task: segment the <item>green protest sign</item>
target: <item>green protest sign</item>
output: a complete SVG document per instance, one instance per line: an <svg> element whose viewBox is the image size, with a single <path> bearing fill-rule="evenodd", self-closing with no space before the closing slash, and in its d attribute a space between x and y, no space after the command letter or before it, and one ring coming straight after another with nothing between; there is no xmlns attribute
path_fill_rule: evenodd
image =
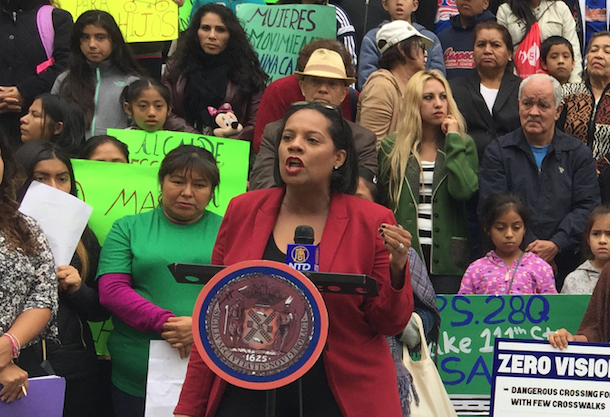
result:
<svg viewBox="0 0 610 417"><path fill-rule="evenodd" d="M544 340L548 338L548 334L563 327L575 334L589 301L590 295L535 295L485 296L437 295L437 301L441 315L441 328L439 342L438 370L449 394L490 395L493 358L493 350L495 338L535 339Z"/></svg>
<svg viewBox="0 0 610 417"><path fill-rule="evenodd" d="M179 28L180 32L185 31L188 27L190 21L190 17L192 12L193 4L195 0L185 0L183 5L179 9ZM265 2L272 5L279 0L269 0ZM236 7L238 8L242 6L242 4L238 4Z"/></svg>
<svg viewBox="0 0 610 417"><path fill-rule="evenodd" d="M158 191L157 178L158 167L138 166L126 164L73 159L72 163L77 184L78 196L94 208L88 224L98 238L101 245L105 242L106 237L114 221L126 215L132 215L155 208L157 204ZM109 355L106 343L109 334L113 327L110 319L104 322L89 322L98 355Z"/></svg>
<svg viewBox="0 0 610 417"><path fill-rule="evenodd" d="M178 22L179 31L181 32L185 31L188 27L190 21L190 17L194 1L195 0L185 0L183 5L179 9L179 24Z"/></svg>
<svg viewBox="0 0 610 417"><path fill-rule="evenodd" d="M314 5L299 5L269 6L249 4L244 4L237 10L237 15L259 59L262 69L274 80L294 73L299 50L305 45L316 38L336 39L336 12L333 7Z"/></svg>
<svg viewBox="0 0 610 417"><path fill-rule="evenodd" d="M131 164L125 164L80 160L72 160L80 198L93 207L89 225L103 245L107 234L115 220L124 216L136 214L158 207L159 186L157 176L159 166L166 153L183 143L193 143L206 148L216 155L219 167L221 182L216 194L217 207L212 204L208 205L209 210L223 216L230 199L246 191L249 148L249 143L242 141L177 133L178 140L173 132L158 132L154 134L148 134L144 131L112 130L111 135L118 137L129 145Z"/></svg>
<svg viewBox="0 0 610 417"><path fill-rule="evenodd" d="M159 166L166 154L182 144L195 145L206 149L212 153L219 166L221 182L216 197L216 201L219 205L219 214L223 214L231 198L246 191L249 160L249 154L250 146L249 142L238 140L180 132L162 131L151 133L141 130L130 130L108 129L107 133L121 141L127 145L130 153L130 163L140 165Z"/></svg>
<svg viewBox="0 0 610 417"><path fill-rule="evenodd" d="M73 159L72 162L77 184L78 196L84 201L94 208L89 221L89 226L94 232L102 245L114 221L126 215L132 215L154 209L158 204L159 187L157 180L158 167L143 166L106 162Z"/></svg>

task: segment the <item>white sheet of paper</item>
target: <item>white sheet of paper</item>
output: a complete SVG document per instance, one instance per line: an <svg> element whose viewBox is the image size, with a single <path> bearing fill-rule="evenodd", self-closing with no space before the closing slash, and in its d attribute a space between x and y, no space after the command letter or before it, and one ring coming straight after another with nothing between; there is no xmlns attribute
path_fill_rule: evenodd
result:
<svg viewBox="0 0 610 417"><path fill-rule="evenodd" d="M55 261L55 266L69 265L92 212L92 207L70 194L33 180L26 193L20 206L19 211L35 219L41 227L49 242Z"/></svg>
<svg viewBox="0 0 610 417"><path fill-rule="evenodd" d="M154 340L150 342L149 363L147 380L145 417L166 417L173 416L173 411L177 404L184 380L185 380L188 362L188 359L180 359L178 350L173 348L164 340Z"/></svg>

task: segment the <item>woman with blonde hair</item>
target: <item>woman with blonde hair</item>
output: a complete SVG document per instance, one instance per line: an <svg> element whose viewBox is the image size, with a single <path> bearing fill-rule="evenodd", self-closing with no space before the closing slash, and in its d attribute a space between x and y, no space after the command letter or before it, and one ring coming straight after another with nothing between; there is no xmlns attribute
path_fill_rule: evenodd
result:
<svg viewBox="0 0 610 417"><path fill-rule="evenodd" d="M471 260L471 248L465 203L478 189L478 159L475 143L466 133L465 123L452 96L449 84L437 70L427 70L416 73L408 82L403 98L404 117L400 122L396 132L383 139L379 150L380 182L390 208L394 210L397 221L413 235L412 245L424 260L437 293L456 293L459 288L461 276Z"/></svg>

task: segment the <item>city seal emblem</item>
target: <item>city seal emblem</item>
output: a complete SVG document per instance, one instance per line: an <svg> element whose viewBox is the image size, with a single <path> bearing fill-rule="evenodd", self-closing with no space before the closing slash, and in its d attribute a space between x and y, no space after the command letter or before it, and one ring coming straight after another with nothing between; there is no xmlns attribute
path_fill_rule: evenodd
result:
<svg viewBox="0 0 610 417"><path fill-rule="evenodd" d="M270 261L244 261L226 268L212 278L203 288L196 302L193 317L193 332L196 346L203 359L212 371L231 384L248 389L264 390L278 388L296 380L309 370L318 359L325 344L328 330L328 316L323 300L316 286L305 276L287 265Z"/></svg>

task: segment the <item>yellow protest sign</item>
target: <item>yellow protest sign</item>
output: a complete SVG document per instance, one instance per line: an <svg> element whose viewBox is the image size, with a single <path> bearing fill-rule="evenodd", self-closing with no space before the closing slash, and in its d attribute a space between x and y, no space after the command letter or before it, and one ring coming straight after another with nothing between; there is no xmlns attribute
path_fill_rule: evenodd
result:
<svg viewBox="0 0 610 417"><path fill-rule="evenodd" d="M102 10L111 14L117 23L127 43L174 40L178 37L178 6L171 0L61 0L61 8L70 12L75 20L84 12L90 10Z"/></svg>

